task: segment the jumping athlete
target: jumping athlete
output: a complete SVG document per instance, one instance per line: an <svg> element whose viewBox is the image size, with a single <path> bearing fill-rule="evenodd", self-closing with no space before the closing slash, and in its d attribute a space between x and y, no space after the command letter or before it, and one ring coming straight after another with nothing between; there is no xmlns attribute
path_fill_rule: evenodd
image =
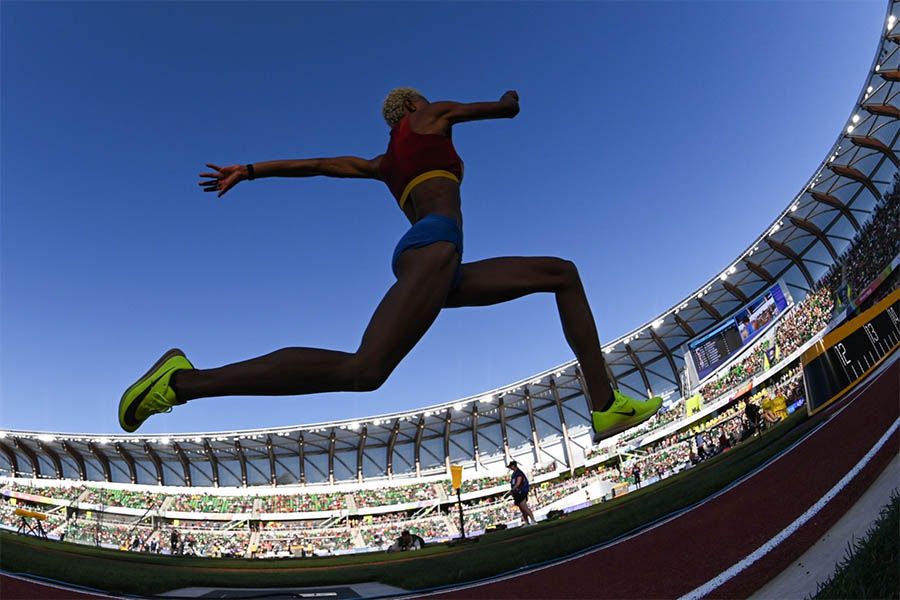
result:
<svg viewBox="0 0 900 600"><path fill-rule="evenodd" d="M463 242L460 188L464 165L454 148L451 135L453 125L475 120L513 118L519 113L519 95L514 91L505 92L499 101L468 103L444 101L432 103L412 87L392 89L383 105L383 115L392 132L386 152L369 160L353 156L275 161L221 167L211 164L199 185L220 197L240 182L269 177L310 177L363 178L384 181L412 226L400 240L393 253L392 269L397 279L378 306L363 335L359 348L353 353L302 347L284 348L256 358L213 369L195 369L180 349L169 350L135 383L126 390L119 403L119 422L124 431L135 432L148 417L198 398L241 395L296 395L341 391L370 391L378 389L424 334L443 308L493 305L539 292L554 293L564 334L582 368L592 412L592 422L597 442L643 422L660 410L661 397L638 401L612 389L596 328L577 269L571 261L552 257L503 257L462 264Z"/></svg>

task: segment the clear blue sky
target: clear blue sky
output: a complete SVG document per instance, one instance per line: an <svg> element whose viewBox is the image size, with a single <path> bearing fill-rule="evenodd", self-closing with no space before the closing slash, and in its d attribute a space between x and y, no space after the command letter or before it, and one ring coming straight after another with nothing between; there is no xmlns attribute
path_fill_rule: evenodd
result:
<svg viewBox="0 0 900 600"><path fill-rule="evenodd" d="M627 3L91 3L2 2L2 15L2 203L0 427L74 432L118 432L116 405L121 394L166 348L181 346L198 367L213 367L294 345L353 351L374 308L393 281L389 256L408 225L382 183L321 178L245 181L219 200L196 185L204 165L349 154L373 156L385 150L388 131L379 114L383 97L395 85L413 85L431 99L492 100L510 88L522 96L517 119L459 125L453 139L466 164L463 198L467 261L502 255L558 255L577 262L603 338L608 341L655 316L722 269L762 231L804 185L850 116L883 28L885 2ZM449 401L518 380L571 359L551 296L545 294L490 308L446 311L383 387L374 393L296 397L203 399L148 421L139 433L165 433L289 425L369 415Z"/></svg>

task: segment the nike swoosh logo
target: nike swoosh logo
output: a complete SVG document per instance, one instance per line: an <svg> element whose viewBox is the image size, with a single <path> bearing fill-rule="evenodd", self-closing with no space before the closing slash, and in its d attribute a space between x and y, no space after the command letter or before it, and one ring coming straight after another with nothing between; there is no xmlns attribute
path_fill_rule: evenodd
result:
<svg viewBox="0 0 900 600"><path fill-rule="evenodd" d="M630 412L624 412L614 411L613 414L617 414L627 416L633 416L636 414L636 410L632 408Z"/></svg>
<svg viewBox="0 0 900 600"><path fill-rule="evenodd" d="M161 378L165 376L168 371L166 371L151 382L147 386L130 404L126 410L124 417L124 422L130 426L139 423L136 418L136 411L143 400L152 388Z"/></svg>

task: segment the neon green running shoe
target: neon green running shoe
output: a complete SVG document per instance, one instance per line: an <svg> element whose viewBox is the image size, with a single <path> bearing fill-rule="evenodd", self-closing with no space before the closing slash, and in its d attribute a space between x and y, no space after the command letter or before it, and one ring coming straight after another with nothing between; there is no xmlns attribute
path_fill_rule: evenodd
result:
<svg viewBox="0 0 900 600"><path fill-rule="evenodd" d="M174 392L169 385L170 378L175 371L194 368L180 349L171 349L162 356L151 368L147 373L125 391L119 403L119 418L120 426L127 432L133 432L138 429L145 420L154 414L171 412L173 406L184 403L177 400Z"/></svg>
<svg viewBox="0 0 900 600"><path fill-rule="evenodd" d="M610 408L605 411L592 411L592 421L594 433L594 444L642 423L657 413L662 405L662 397L654 397L645 401L637 400L623 394L617 390L614 390L614 400Z"/></svg>

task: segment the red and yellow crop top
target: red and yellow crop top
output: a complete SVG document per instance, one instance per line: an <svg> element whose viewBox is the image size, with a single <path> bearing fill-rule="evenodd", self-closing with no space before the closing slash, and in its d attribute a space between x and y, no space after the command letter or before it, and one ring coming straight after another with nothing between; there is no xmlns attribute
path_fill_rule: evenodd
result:
<svg viewBox="0 0 900 600"><path fill-rule="evenodd" d="M380 174L402 209L410 193L415 186L426 180L438 177L448 178L460 183L463 175L463 162L455 151L450 137L438 134L419 134L413 131L407 114L391 131L391 138L386 152L380 161Z"/></svg>

